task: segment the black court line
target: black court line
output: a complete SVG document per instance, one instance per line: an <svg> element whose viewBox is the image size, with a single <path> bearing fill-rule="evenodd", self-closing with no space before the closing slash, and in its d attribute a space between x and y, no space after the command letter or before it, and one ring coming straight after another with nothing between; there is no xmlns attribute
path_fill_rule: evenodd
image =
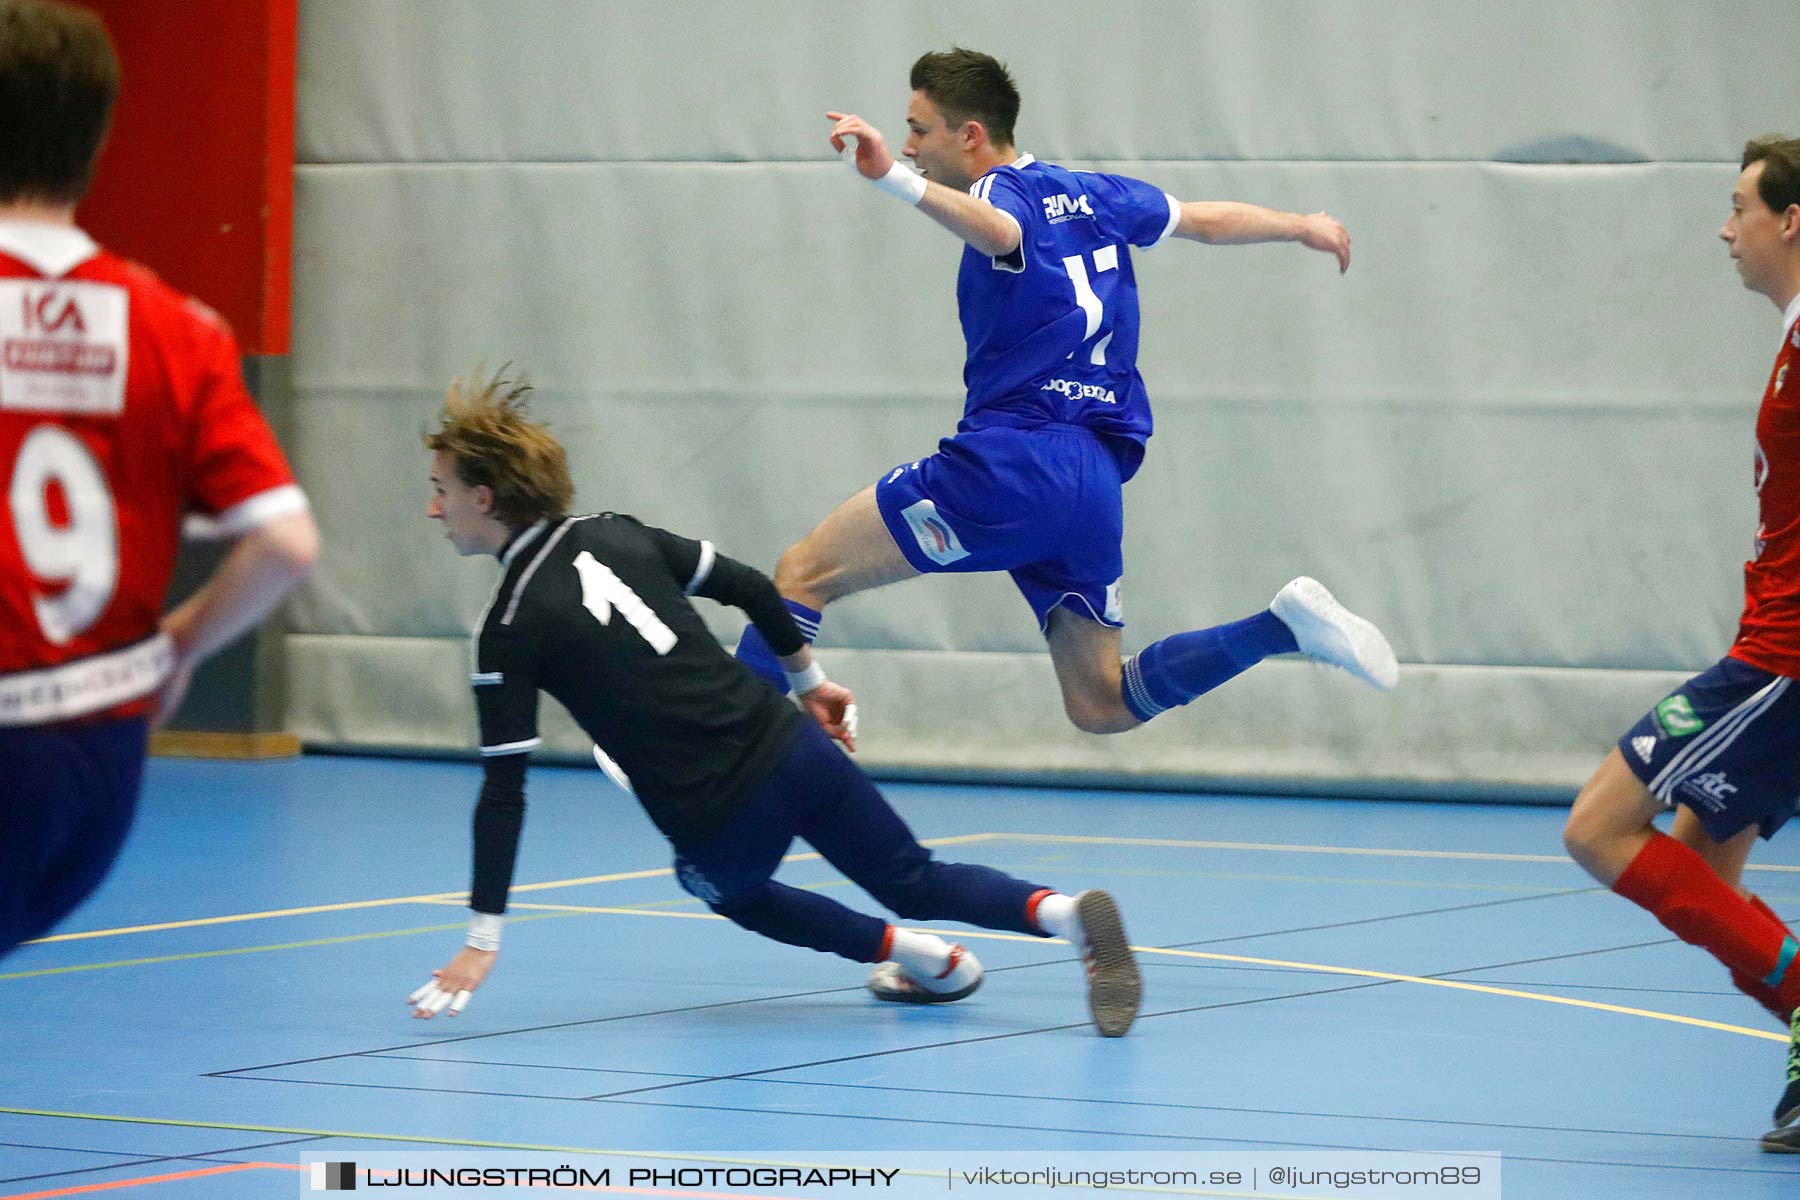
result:
<svg viewBox="0 0 1800 1200"><path fill-rule="evenodd" d="M753 997L672 1008L659 1009L458 1036L369 1049L347 1051L310 1058L205 1072L202 1078L226 1078L246 1072L417 1049L524 1034L561 1030L634 1019L684 1014L733 1007L862 991L861 985ZM1179 949L1219 943L1355 926L1472 910L1603 890L1598 888L1583 888L1422 910L1417 910L1349 921L1178 943L1159 948ZM1066 957L1044 962L989 968L989 974L1069 962Z"/></svg>
<svg viewBox="0 0 1800 1200"><path fill-rule="evenodd" d="M578 1098L585 1100L613 1099L717 1082L736 1080L929 1050L950 1048L1088 1027L1086 1022L1075 1022L899 1047L826 1059L713 1076L685 1077L672 1081ZM843 988L660 1010L653 1014L628 1014L450 1039L399 1047L385 1047L375 1051L348 1052L262 1066L207 1073L207 1077L260 1079L273 1082L313 1083L318 1081L278 1080L247 1073L355 1057L372 1056L503 1036L515 1033L571 1028L623 1020L639 1015L662 1015L730 1007L776 999L829 994L860 989ZM1332 988L1314 989L1143 1013L1139 1021L1388 986L1404 982L1399 980L1372 980ZM1483 964L1419 976L1423 978L1442 978L1501 968L1534 959L1511 963ZM995 972L1028 969L1066 961L1060 958L1039 963L997 968ZM1545 958L1566 958L1611 951L1615 947ZM539 1099L568 1099L530 1094L492 1093ZM1487 907L1497 904L1518 902L1514 899L1460 907ZM324 1086L371 1086L375 1085L328 1084Z"/></svg>
<svg viewBox="0 0 1800 1200"><path fill-rule="evenodd" d="M717 1082L754 1079L758 1077L926 1050L951 1048L1088 1027L1085 1021L934 1042L715 1076L694 1077L578 1098L583 1101L626 1102L624 1098ZM467 1036L368 1051L355 1051L262 1066L207 1073L209 1077L259 1079L248 1072L362 1056L370 1056L531 1032L580 1027L648 1016L677 1014L860 990L856 988L836 988L667 1009ZM1593 892L1601 889L1583 888L1424 910L1295 929L1188 942L1179 946L1203 945L1277 935L1284 932L1304 932L1491 907ZM1374 980L1341 986L1192 1006L1141 1014L1143 1020L1390 986L1404 981ZM1632 947L1605 947L1583 952L1505 963L1478 965L1419 976L1423 978L1445 978L1530 962L1579 957ZM334 1084L301 1080L284 1080L261 1077L262 1081L314 1084L320 1086L387 1087L383 1085ZM999 971L1029 969L1067 961L1061 958L995 969ZM569 1098L516 1094L518 1098L565 1100ZM425 1091L434 1089L393 1088L397 1090Z"/></svg>
<svg viewBox="0 0 1800 1200"><path fill-rule="evenodd" d="M790 1079L751 1079L742 1081L768 1086L842 1090L986 1100L1097 1105L1109 1108L1136 1108L1182 1112L1246 1114L1325 1120L1386 1121L1418 1125L1653 1138L1735 1142L1743 1140L1739 1135L1705 1134L1658 1130L1627 1130L1574 1126L1472 1121L1377 1114L1265 1109L1079 1096L1018 1093ZM701 1077L669 1072L631 1072L610 1068L383 1054L382 1058L454 1065L482 1065L514 1069L577 1072L599 1074L654 1074L696 1079ZM459 1092L457 1089L426 1089Z"/></svg>
<svg viewBox="0 0 1800 1200"><path fill-rule="evenodd" d="M378 1056L388 1053L533 1033L572 1029L636 1019L689 1013L786 1000L810 998L862 990L862 985L851 987L834 987L801 992L776 994L662 1009L648 1010L527 1027L489 1031L481 1033L413 1042L364 1050L347 1051L304 1059L235 1068L203 1073L200 1078L228 1078L246 1072L365 1056Z"/></svg>
<svg viewBox="0 0 1800 1200"><path fill-rule="evenodd" d="M951 1126L1010 1132L1034 1132L1163 1141L1213 1143L1225 1146L1250 1146L1276 1148L1353 1151L1376 1153L1432 1153L1411 1147L1249 1138L1233 1138L1040 1125L1019 1125L965 1120L906 1118L883 1114L822 1113L812 1110L800 1113L732 1105L710 1105L607 1098L603 1097L576 1101L644 1107L741 1114L754 1116L823 1118L934 1127ZM1723 1172L1787 1177L1800 1174L1800 1170L1557 1157L1503 1152L1503 1160L1563 1165L1693 1171L1714 1174ZM213 1160L222 1155L275 1146L327 1140L382 1140L380 1135L310 1136L194 1155L169 1156L46 1175L20 1177L11 1183L161 1163ZM451 1094L510 1095L506 1093L468 1092L458 1089L401 1088L363 1084L333 1084L307 1080L269 1080L281 1082L380 1090L400 1090ZM1537 1132L1547 1127L1493 1123L1485 1128ZM1720 1135L1674 1135L1730 1142L1740 1140ZM1353 1116L1345 1119L1378 1121L1410 1119L1374 1116ZM1279 1110L1219 1110L1215 1111L1275 1112ZM1423 1125L1441 1123L1412 1118ZM1613 1132L1570 1129L1565 1132ZM568 1097L538 1097L568 1101ZM1635 1136L1661 1136L1654 1133ZM1755 1139L1746 1135L1745 1143Z"/></svg>
<svg viewBox="0 0 1800 1200"><path fill-rule="evenodd" d="M43 1150L57 1152L82 1153L128 1157L141 1152L133 1151L106 1150L84 1147L57 1146L9 1141L0 1141L0 1147Z"/></svg>
<svg viewBox="0 0 1800 1200"><path fill-rule="evenodd" d="M1013 1132L1032 1131L1165 1141L1200 1142L1302 1150L1308 1149L1403 1154L1454 1153L1450 1151L1420 1151L1415 1147L1321 1143L1252 1138L1229 1138L1184 1134L1165 1134L1028 1125L1007 1125L963 1120L953 1121L873 1115L811 1112L789 1113L753 1108L623 1100L606 1101L629 1106L736 1113L765 1116L830 1118L881 1123L990 1129ZM1800 1177L1800 1170L1689 1164L1669 1164L1537 1156L1503 1152L1501 1161L1536 1162L1565 1165L1619 1167L1690 1171L1711 1174L1724 1173ZM1745 1137L1746 1144L1757 1138Z"/></svg>
<svg viewBox="0 0 1800 1200"><path fill-rule="evenodd" d="M1681 944L1678 938L1665 938L1654 940L1600 947L1509 961L1484 967L1465 968L1457 972L1448 972L1444 974L1458 974L1481 970L1497 970L1517 966L1578 959L1631 950Z"/></svg>
<svg viewBox="0 0 1800 1200"><path fill-rule="evenodd" d="M500 1061L385 1053L365 1055L370 1058L458 1065L473 1065L617 1075L627 1075L674 1079L697 1079L703 1077L685 1072L653 1071L553 1064L504 1062Z"/></svg>
<svg viewBox="0 0 1800 1200"><path fill-rule="evenodd" d="M799 1063L792 1063L721 1075L678 1077L670 1082L579 1097L554 1097L531 1094L477 1092L473 1094L515 1095L521 1098L591 1101L608 1100L711 1083L750 1079L770 1074L876 1059L929 1050L946 1049L1033 1036L1039 1034L1091 1029L1090 1022L1084 1021L1014 1030L885 1049ZM341 1054L264 1067L242 1068L227 1072L212 1073L212 1077L244 1080L403 1090L434 1091L458 1095L458 1089L436 1089L307 1080L282 1079L246 1073L353 1057L376 1057L381 1055ZM1236 1007L1285 999L1334 994L1387 985L1398 981L1378 980L1273 996L1250 998L1139 1015L1139 1021L1166 1016Z"/></svg>
<svg viewBox="0 0 1800 1200"><path fill-rule="evenodd" d="M1470 981L1497 987L1566 991L1592 991L1717 998L1742 996L1735 988L1672 988L1637 986L1618 984L1600 984L1483 978ZM1162 972L1177 971L1288 975L1320 973L1304 967L1282 967L1227 963L1162 961L1140 963L1141 970ZM1676 944L1677 938L1665 942L1641 943L1582 952L1557 957L1580 957L1648 946ZM1470 968L1446 974L1460 974L1485 968ZM1010 967L992 968L992 973L1014 969ZM1436 978L1441 976L1419 976L1423 978Z"/></svg>
<svg viewBox="0 0 1800 1200"><path fill-rule="evenodd" d="M1743 995L1734 989L1696 989L1662 988L1601 984L1579 984L1557 981L1525 981L1498 979L1480 979L1471 981L1497 986L1517 988L1554 989L1569 991L1591 991L1637 993L1672 996L1718 997L1738 997Z"/></svg>
<svg viewBox="0 0 1800 1200"><path fill-rule="evenodd" d="M263 1149L329 1139L313 1136L306 1136L221 1150L179 1155L166 1155L55 1172L0 1178L0 1183L19 1183L71 1177L99 1172L165 1164L199 1162L234 1161L224 1156ZM113 1152L96 1151L93 1153L117 1153Z"/></svg>
<svg viewBox="0 0 1800 1200"><path fill-rule="evenodd" d="M717 1082L754 1079L761 1076L892 1056L920 1051L972 1045L1043 1033L1085 1028L1086 1022L1043 1027L886 1049L815 1061L714 1076L679 1078L673 1081L582 1097L586 1100L609 1100ZM1314 989L1143 1013L1138 1021L1294 999L1398 985L1405 982L1401 980L1372 980L1331 988ZM1443 978L1506 967L1516 962L1473 966L1418 976L1422 978ZM1049 964L1038 963L999 968L994 972L1025 969ZM1615 948L1601 948L1587 953L1605 953ZM1481 907L1511 901L1483 902ZM1563 958L1582 956L1571 954L1546 957Z"/></svg>
<svg viewBox="0 0 1800 1200"><path fill-rule="evenodd" d="M1170 944L1161 948L1180 949L1304 933L1340 929L1414 918L1466 912L1545 899L1563 898L1606 891L1598 886L1540 892L1519 896L1322 924L1294 927L1256 933L1232 935Z"/></svg>

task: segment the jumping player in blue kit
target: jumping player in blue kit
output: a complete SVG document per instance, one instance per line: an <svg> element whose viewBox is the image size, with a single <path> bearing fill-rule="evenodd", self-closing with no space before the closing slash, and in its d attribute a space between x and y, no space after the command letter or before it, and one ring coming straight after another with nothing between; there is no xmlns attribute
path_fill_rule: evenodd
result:
<svg viewBox="0 0 1800 1200"><path fill-rule="evenodd" d="M1182 202L1133 177L1068 170L1017 152L1012 141L1019 96L1005 68L990 56L961 48L922 56L913 67L904 153L918 173L897 162L877 130L858 116L832 112L831 144L863 178L930 216L966 243L956 289L966 348L964 418L933 455L896 468L846 501L779 559L774 582L809 642L817 636L822 608L841 597L930 572L1007 571L1030 604L1047 639L1068 717L1092 734L1123 732L1209 691L1271 655L1298 652L1336 666L1385 692L1399 681L1394 652L1376 626L1343 608L1319 582L1302 576L1282 587L1268 609L1232 624L1172 635L1121 661L1122 486L1137 472L1153 425L1138 367L1138 305L1130 247L1153 248L1171 235L1211 243L1295 241L1350 265L1349 236L1335 219L1222 202ZM738 657L780 690L786 682L779 662L753 625L739 642Z"/></svg>

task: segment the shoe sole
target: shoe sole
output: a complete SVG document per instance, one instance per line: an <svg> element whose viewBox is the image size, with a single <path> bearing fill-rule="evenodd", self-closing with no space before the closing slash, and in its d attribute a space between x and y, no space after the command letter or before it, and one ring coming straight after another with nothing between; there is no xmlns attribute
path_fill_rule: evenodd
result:
<svg viewBox="0 0 1800 1200"><path fill-rule="evenodd" d="M1762 1136L1759 1147L1766 1153L1791 1154L1800 1154L1800 1126L1790 1126L1774 1129Z"/></svg>
<svg viewBox="0 0 1800 1200"><path fill-rule="evenodd" d="M1140 1009L1142 996L1141 977L1115 900L1105 891L1090 890L1081 894L1077 901L1077 912L1084 931L1091 960L1088 978L1088 1002L1094 1025L1102 1037L1122 1037L1132 1026Z"/></svg>
<svg viewBox="0 0 1800 1200"><path fill-rule="evenodd" d="M1381 691L1392 691L1398 684L1398 663L1388 640L1373 623L1345 608L1321 582L1302 576L1270 608L1292 629L1297 621L1312 627L1331 630L1348 644L1352 662L1347 664L1333 663ZM1322 661L1331 662L1321 656L1308 654Z"/></svg>

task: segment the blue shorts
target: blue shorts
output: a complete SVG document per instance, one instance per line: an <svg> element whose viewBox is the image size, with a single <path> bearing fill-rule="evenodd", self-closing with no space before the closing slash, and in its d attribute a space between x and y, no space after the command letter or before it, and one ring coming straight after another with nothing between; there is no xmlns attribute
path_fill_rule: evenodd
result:
<svg viewBox="0 0 1800 1200"><path fill-rule="evenodd" d="M907 559L921 573L1008 571L1044 629L1058 605L1108 626L1122 626L1119 590L1123 568L1122 480L1118 459L1099 436L1076 426L1057 425L1023 430L996 426L943 439L935 455L894 469L876 485L876 499L886 526Z"/></svg>
<svg viewBox="0 0 1800 1200"><path fill-rule="evenodd" d="M1686 804L1712 838L1722 843L1754 823L1767 839L1800 808L1800 689L1791 678L1775 675L1729 657L1686 682L1642 717L1618 743L1625 761L1642 782L1666 805Z"/></svg>
<svg viewBox="0 0 1800 1200"><path fill-rule="evenodd" d="M84 900L105 876L121 846L137 804L146 749L147 723L140 718L73 723L50 727L0 728L0 839L0 958L20 942L41 936Z"/></svg>

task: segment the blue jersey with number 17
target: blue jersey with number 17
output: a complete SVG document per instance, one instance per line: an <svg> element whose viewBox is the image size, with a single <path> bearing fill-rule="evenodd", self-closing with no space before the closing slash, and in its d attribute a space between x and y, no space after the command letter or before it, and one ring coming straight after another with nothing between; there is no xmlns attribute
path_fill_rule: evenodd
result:
<svg viewBox="0 0 1800 1200"><path fill-rule="evenodd" d="M967 432L995 426L1029 428L1053 423L1086 427L1107 438L1119 454L1125 478L1134 474L1153 426L1148 400L1137 366L1139 310L1129 246L1152 247L1172 232L1180 214L1179 203L1161 190L1131 177L1070 170L1026 156L981 176L969 193L1016 217L1022 229L1022 243L1010 257L991 257L966 247L958 279L959 312L967 347L965 412L958 431Z"/></svg>

